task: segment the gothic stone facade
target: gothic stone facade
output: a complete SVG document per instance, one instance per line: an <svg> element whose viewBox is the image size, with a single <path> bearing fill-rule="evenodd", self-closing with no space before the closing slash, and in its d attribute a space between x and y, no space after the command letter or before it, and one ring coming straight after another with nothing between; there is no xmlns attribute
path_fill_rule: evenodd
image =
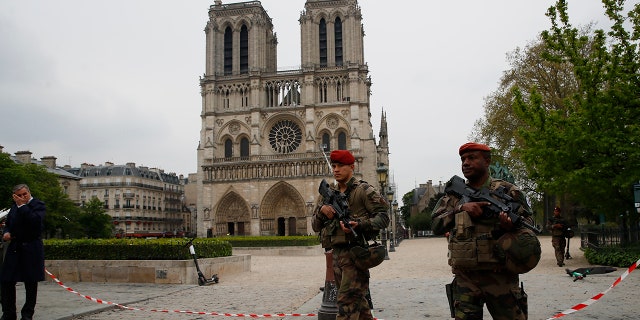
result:
<svg viewBox="0 0 640 320"><path fill-rule="evenodd" d="M200 143L198 147L197 198L197 236L242 235L292 235L312 233L310 217L318 197L319 182L325 178L331 181L331 172L322 153L337 149L349 149L356 155L356 176L377 186L376 168L382 163L388 165L388 146L385 132L378 145L373 133L369 102L371 81L364 61L362 15L357 0L308 0L299 18L301 30L301 69L277 71L277 40L270 17L259 1L225 4L218 0L209 8L209 20L206 26L206 70L200 81L202 101Z"/></svg>

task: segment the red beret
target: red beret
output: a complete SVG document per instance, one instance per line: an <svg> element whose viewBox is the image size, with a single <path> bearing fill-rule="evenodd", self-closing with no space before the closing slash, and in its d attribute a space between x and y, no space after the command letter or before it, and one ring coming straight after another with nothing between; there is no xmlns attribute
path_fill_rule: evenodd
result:
<svg viewBox="0 0 640 320"><path fill-rule="evenodd" d="M471 151L491 151L490 147L484 144L475 143L471 142L470 142L463 144L459 149L459 155L461 155L466 152Z"/></svg>
<svg viewBox="0 0 640 320"><path fill-rule="evenodd" d="M331 162L341 163L342 164L349 165L354 164L355 160L354 156L347 150L335 150L330 153L330 156Z"/></svg>

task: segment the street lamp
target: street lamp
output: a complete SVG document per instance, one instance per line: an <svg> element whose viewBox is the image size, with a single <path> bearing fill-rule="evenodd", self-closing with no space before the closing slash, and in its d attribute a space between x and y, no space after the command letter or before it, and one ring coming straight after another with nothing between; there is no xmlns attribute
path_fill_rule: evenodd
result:
<svg viewBox="0 0 640 320"><path fill-rule="evenodd" d="M398 204L397 200L394 200L392 204L393 208L394 216L395 217L394 222L394 246L396 246L397 248L398 242L398 223L399 219L398 214Z"/></svg>
<svg viewBox="0 0 640 320"><path fill-rule="evenodd" d="M385 185L386 185L388 174L388 168L383 164L385 163L380 163L376 171L378 175L378 179L380 184L380 193L384 196ZM385 249L385 260L389 259L386 241L387 241L386 234L387 231L385 227L385 230L382 230L381 237L381 241Z"/></svg>
<svg viewBox="0 0 640 320"><path fill-rule="evenodd" d="M389 240L389 252L395 252L395 230L394 225L395 227L394 215L393 208L391 204L394 199L394 193L391 187L389 187L387 193L387 197L389 205L389 212L390 212L389 216L391 224L391 230Z"/></svg>

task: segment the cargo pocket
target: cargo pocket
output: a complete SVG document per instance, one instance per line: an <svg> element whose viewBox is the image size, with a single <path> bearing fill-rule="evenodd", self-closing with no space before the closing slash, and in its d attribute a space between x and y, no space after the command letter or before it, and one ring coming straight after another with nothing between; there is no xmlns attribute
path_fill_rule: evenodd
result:
<svg viewBox="0 0 640 320"><path fill-rule="evenodd" d="M449 251L449 257L448 262L450 266L461 267L466 268L473 267L477 266L478 262L477 249L476 242L474 238L461 240L454 237L449 241L448 247Z"/></svg>

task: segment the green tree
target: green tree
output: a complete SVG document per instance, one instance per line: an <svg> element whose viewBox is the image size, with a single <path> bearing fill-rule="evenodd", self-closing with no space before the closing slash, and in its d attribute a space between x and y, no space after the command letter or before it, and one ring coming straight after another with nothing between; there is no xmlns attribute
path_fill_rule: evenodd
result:
<svg viewBox="0 0 640 320"><path fill-rule="evenodd" d="M540 94L542 107L546 110L564 110L563 100L577 92L577 82L571 65L567 62L548 61L544 57L546 46L541 37L521 48L517 48L506 55L510 68L503 73L499 83L499 87L486 98L484 104L484 116L475 123L474 130L471 135L472 140L485 142L493 147L493 163L499 163L508 169L523 190L536 190L535 182L529 178L529 173L518 151L523 142L521 137L517 133L519 128L528 124L519 118L513 107L514 93L513 88L520 88L524 100L530 100L528 93L530 88L536 88ZM592 26L587 26L579 33L587 35L590 31Z"/></svg>
<svg viewBox="0 0 640 320"><path fill-rule="evenodd" d="M431 229L431 220L430 213L428 213L424 210L420 212L409 218L409 225L411 226L412 230L418 231L429 230Z"/></svg>
<svg viewBox="0 0 640 320"><path fill-rule="evenodd" d="M640 91L638 40L640 36L640 4L636 4L627 14L627 18L623 17L624 0L603 0L606 14L613 24L610 31L595 30L591 37L583 35L570 24L566 0L559 0L547 12L552 24L551 29L542 33L545 49L542 55L546 61L558 64L570 64L575 77L577 90L560 101L563 108L547 108L541 88L536 86L526 95L517 86L512 92L514 96L514 109L517 117L523 124L517 131L521 143L514 149L520 156L530 177L538 186L539 190L546 190L558 194L567 194L573 199L588 207L608 214L610 218L632 208L632 185L640 176ZM629 33L625 28L625 21L634 29Z"/></svg>
<svg viewBox="0 0 640 320"><path fill-rule="evenodd" d="M398 209L401 213L401 218L408 224L409 219L411 214L411 207L413 203L414 190L411 190L403 195L402 200L403 205Z"/></svg>
<svg viewBox="0 0 640 320"><path fill-rule="evenodd" d="M47 171L45 167L37 164L18 164L13 161L7 153L0 153L0 194L3 198L0 201L0 208L5 208L10 207L13 203L11 196L13 186L23 183L28 185L33 196L38 198L45 202L47 210L45 218L45 237L66 236L74 237L80 235L79 225L78 222L74 222L70 219L77 217L79 210L63 191L59 183L57 175Z"/></svg>
<svg viewBox="0 0 640 320"><path fill-rule="evenodd" d="M97 198L93 198L88 202L86 203L82 210L82 213L80 217L80 221L84 229L86 236L90 238L111 238L113 235L111 215L105 214L104 203Z"/></svg>

